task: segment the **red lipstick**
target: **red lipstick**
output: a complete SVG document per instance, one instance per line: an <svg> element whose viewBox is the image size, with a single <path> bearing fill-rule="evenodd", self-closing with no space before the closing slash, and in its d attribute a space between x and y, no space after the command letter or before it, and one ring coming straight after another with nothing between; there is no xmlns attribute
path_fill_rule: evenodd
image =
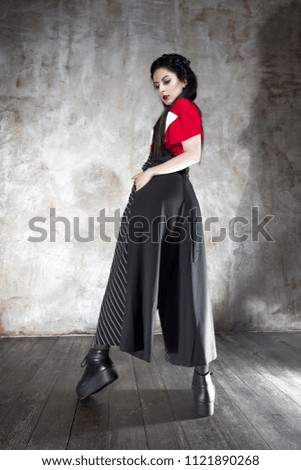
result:
<svg viewBox="0 0 301 470"><path fill-rule="evenodd" d="M164 95L163 98L165 100L167 100L169 97L169 95Z"/></svg>

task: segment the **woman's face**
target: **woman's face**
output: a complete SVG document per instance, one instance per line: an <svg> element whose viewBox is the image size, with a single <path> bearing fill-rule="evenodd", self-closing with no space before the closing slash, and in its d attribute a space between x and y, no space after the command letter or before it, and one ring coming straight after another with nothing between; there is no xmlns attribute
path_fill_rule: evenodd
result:
<svg viewBox="0 0 301 470"><path fill-rule="evenodd" d="M164 104L168 105L172 104L175 99L182 93L183 89L186 85L188 81L180 81L176 74L165 68L159 68L154 72L153 77L153 85L156 90L158 95Z"/></svg>

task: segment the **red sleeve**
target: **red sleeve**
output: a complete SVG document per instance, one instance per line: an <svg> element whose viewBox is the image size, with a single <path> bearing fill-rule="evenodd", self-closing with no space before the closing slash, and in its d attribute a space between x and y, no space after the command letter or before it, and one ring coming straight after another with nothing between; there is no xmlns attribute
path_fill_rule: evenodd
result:
<svg viewBox="0 0 301 470"><path fill-rule="evenodd" d="M196 135L201 134L202 136L202 122L200 113L198 109L195 104L191 101L185 98L179 98L171 108L170 111L178 116L168 127L165 133L165 140L169 146L170 145L184 141Z"/></svg>

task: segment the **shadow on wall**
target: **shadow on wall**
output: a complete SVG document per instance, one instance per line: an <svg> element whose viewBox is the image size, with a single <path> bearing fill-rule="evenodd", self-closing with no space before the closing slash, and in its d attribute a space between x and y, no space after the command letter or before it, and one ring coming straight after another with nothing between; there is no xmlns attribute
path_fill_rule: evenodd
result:
<svg viewBox="0 0 301 470"><path fill-rule="evenodd" d="M251 157L248 178L236 215L250 218L251 206L257 206L259 222L269 213L275 217L264 227L275 241L266 241L260 233L257 241L253 241L249 238L246 242L234 244L234 257L229 288L229 316L230 330L285 330L301 328L300 268L301 264L300 221L300 184L301 162L300 158L301 140L301 107L300 94L301 72L301 4L293 1L291 5L282 7L266 21L258 35L259 66L261 74L258 92L252 106L250 123L240 137L239 144L248 147ZM257 234L253 224L253 236Z"/></svg>

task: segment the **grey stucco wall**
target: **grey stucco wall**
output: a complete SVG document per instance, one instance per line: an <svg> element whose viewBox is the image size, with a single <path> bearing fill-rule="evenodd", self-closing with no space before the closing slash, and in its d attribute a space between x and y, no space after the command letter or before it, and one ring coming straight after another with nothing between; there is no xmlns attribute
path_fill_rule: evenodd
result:
<svg viewBox="0 0 301 470"><path fill-rule="evenodd" d="M201 166L195 165L190 168L191 179L200 202L204 220L218 216L218 222L205 224L209 282L217 330L268 330L297 329L301 326L300 303L300 114L300 41L301 7L299 2L248 0L165 1L79 0L0 0L1 36L1 111L1 244L1 334L60 334L94 332L100 305L108 277L116 239L112 222L106 225L106 234L112 238L110 244L101 239L96 218L102 208L111 217L117 209L122 215L132 184L131 177L140 170L148 155L151 128L162 109L149 81L149 66L154 59L165 52L179 52L189 57L199 80L198 103L202 110L206 137ZM253 211L253 229L243 223L251 218L251 206L258 208L260 220L269 214L275 216L266 226L274 242L268 242L260 235L255 241L256 215ZM66 241L63 222L56 223L55 241L50 241L50 208L70 221L70 241ZM47 238L42 242L30 242L27 238L39 236L29 228L29 220L36 216L46 218L37 225L47 230ZM78 242L74 236L74 217L79 219L81 237L88 235L88 217L95 222L93 242ZM247 234L247 241L239 242L230 237L229 222L236 216L244 217L234 230L236 235ZM226 228L225 240L215 241L222 227Z"/></svg>

